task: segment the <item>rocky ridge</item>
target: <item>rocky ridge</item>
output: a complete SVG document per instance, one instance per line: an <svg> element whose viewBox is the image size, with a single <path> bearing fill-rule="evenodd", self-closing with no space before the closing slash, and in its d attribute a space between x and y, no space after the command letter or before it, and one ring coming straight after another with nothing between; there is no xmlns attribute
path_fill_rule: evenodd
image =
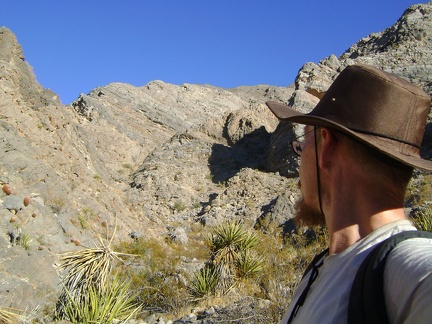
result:
<svg viewBox="0 0 432 324"><path fill-rule="evenodd" d="M97 236L115 235L116 241L129 240L136 236L161 240L168 235L186 243L191 225L198 222L204 225L203 230L226 219L241 219L251 228L258 223L266 229L280 231L280 227L292 214L292 205L298 193L293 185L297 172L297 162L285 145L298 131L289 124L278 122L263 103L268 100L276 100L290 104L305 112L313 107L337 75L345 66L356 63L367 63L396 73L416 84L432 95L431 71L432 45L432 3L410 6L397 22L382 32L369 35L353 45L339 57L331 55L318 63L307 62L300 70L292 87L278 87L263 85L226 89L205 85L184 84L179 86L155 80L140 88L115 82L82 95L69 106L62 105L57 95L39 84L14 34L4 26L0 29L0 180L3 190L0 194L0 305L35 311L37 318L43 318L43 308L53 304L59 290L59 274L55 266L58 253L93 245ZM432 127L429 121L422 151L423 157L432 158ZM27 250L18 242L25 234L32 238Z"/></svg>

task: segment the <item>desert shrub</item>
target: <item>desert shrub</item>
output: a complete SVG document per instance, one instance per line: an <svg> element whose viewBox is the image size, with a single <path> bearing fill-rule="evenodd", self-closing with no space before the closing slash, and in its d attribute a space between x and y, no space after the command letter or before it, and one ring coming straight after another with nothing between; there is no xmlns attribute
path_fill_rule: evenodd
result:
<svg viewBox="0 0 432 324"><path fill-rule="evenodd" d="M247 230L239 222L227 222L215 228L210 234L208 242L211 257L209 263L203 268L196 272L190 281L191 291L196 298L207 298L211 295L223 296L228 292L230 297L225 298L231 301L241 300L247 296L258 303L262 300L269 301L269 305L262 310L259 315L263 322L272 323L279 322L289 303L294 290L301 278L306 267L316 254L322 251L327 246L328 234L324 227L309 228L311 229L301 228L288 236L279 234L263 234L259 232L251 232ZM215 286L214 281L219 279L219 283ZM218 269L212 273L211 269Z"/></svg>
<svg viewBox="0 0 432 324"><path fill-rule="evenodd" d="M256 280L260 290L255 291L255 296L270 301L269 307L266 310L265 315L268 319L269 324L279 322L290 302L293 293L302 276L304 271L315 255L319 253L326 248L328 236L327 232L322 226L308 229L304 228L299 228L296 233L292 233L288 236L266 234L261 236L260 255L264 256L263 269L260 276Z"/></svg>
<svg viewBox="0 0 432 324"><path fill-rule="evenodd" d="M144 309L149 311L176 315L181 312L191 302L187 292L187 288L182 270L178 268L183 253L183 249L175 244L169 244L165 241L147 240L140 238L131 242L121 242L116 249L125 253L136 255L122 271L122 276L130 278L134 293L137 297L137 301L142 304Z"/></svg>
<svg viewBox="0 0 432 324"><path fill-rule="evenodd" d="M263 268L263 258L259 257L249 250L245 250L238 253L238 258L236 262L237 277L242 278L247 278L252 277L262 272Z"/></svg>
<svg viewBox="0 0 432 324"><path fill-rule="evenodd" d="M240 222L231 222L229 221L220 225L213 230L210 236L209 243L209 247L215 258L221 255L224 255L229 258L236 258L236 252L253 249L258 243L259 239L254 233L250 233L244 228ZM233 260L223 260L230 263Z"/></svg>
<svg viewBox="0 0 432 324"><path fill-rule="evenodd" d="M432 193L432 174L427 174L420 176L416 176L417 171L414 171L414 176L409 183L407 189L405 197L405 205L408 206L422 205L429 201Z"/></svg>
<svg viewBox="0 0 432 324"><path fill-rule="evenodd" d="M86 229L90 227L90 220L95 217L95 214L93 210L85 207L85 208L81 209L83 210L79 213L78 218L79 222L82 229Z"/></svg>
<svg viewBox="0 0 432 324"><path fill-rule="evenodd" d="M181 202L175 202L173 206L173 209L178 212L180 212L186 209L186 206Z"/></svg>

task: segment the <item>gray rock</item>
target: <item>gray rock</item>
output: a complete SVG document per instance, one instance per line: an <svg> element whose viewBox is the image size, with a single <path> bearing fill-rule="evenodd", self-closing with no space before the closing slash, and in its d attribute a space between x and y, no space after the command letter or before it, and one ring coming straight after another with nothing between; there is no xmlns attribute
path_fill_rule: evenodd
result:
<svg viewBox="0 0 432 324"><path fill-rule="evenodd" d="M175 242L176 243L184 245L188 243L188 237L186 232L184 228L174 228L172 229L171 229L168 235L171 241Z"/></svg>
<svg viewBox="0 0 432 324"><path fill-rule="evenodd" d="M24 208L24 204L23 203L24 197L19 196L15 195L10 195L3 198L3 208L7 209L16 213L17 212Z"/></svg>

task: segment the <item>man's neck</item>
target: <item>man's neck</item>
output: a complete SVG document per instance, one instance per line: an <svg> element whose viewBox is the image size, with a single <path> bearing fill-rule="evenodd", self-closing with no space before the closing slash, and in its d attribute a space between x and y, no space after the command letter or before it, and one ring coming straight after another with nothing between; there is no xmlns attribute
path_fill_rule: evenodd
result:
<svg viewBox="0 0 432 324"><path fill-rule="evenodd" d="M328 228L330 241L329 246L329 254L339 253L377 229L389 223L406 218L403 207L400 204L387 202L381 200L375 201L368 201L356 199L352 199L338 200L336 199L332 209L328 210L328 215L326 215L326 223ZM347 203L338 203L338 201Z"/></svg>

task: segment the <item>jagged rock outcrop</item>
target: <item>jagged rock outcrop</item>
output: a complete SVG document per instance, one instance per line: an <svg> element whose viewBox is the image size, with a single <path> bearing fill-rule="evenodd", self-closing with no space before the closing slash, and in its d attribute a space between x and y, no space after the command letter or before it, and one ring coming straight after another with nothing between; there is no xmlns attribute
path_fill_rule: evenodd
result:
<svg viewBox="0 0 432 324"><path fill-rule="evenodd" d="M168 236L186 245L191 225L197 222L209 227L228 219L241 219L249 226L268 231L282 231L281 225L292 215L293 204L298 194L296 184L297 162L290 152L288 142L298 131L288 123L279 123L264 104L268 99L293 104L299 110L307 112L314 106L339 72L350 63L368 63L394 72L421 86L431 95L432 3L410 6L396 23L384 31L364 37L339 57L331 55L318 63L307 63L301 68L293 85L289 87L277 87L265 85L224 89L207 85L173 85L158 80L141 87L115 82L81 95L69 106L62 105L55 94L39 85L13 33L6 28L0 28L0 184L9 188L0 192L0 286L0 305L30 310L40 307L37 316L42 317L44 305L53 305L59 291L59 274L55 266L58 253L94 244L97 236L115 235L115 241L133 240L140 236L161 240ZM432 127L429 123L422 153L425 157L432 158ZM31 237L31 242L23 247L23 236Z"/></svg>
<svg viewBox="0 0 432 324"><path fill-rule="evenodd" d="M336 77L346 66L358 63L370 64L396 74L423 88L426 92L432 95L432 39L432 3L410 6L396 23L382 32L369 35L353 45L338 58L334 55L325 58L318 63L308 62L300 69L295 81L295 91L288 101L281 101L289 104L304 112L308 112L315 106L319 99L325 92ZM293 168L292 163L293 155L285 150L281 144L288 138L292 138L301 133L287 124L286 129L279 130L272 139L272 147L267 166L270 171L282 170L283 174L291 175ZM432 114L430 114L421 153L424 158L432 158L432 146L431 142L432 136Z"/></svg>

